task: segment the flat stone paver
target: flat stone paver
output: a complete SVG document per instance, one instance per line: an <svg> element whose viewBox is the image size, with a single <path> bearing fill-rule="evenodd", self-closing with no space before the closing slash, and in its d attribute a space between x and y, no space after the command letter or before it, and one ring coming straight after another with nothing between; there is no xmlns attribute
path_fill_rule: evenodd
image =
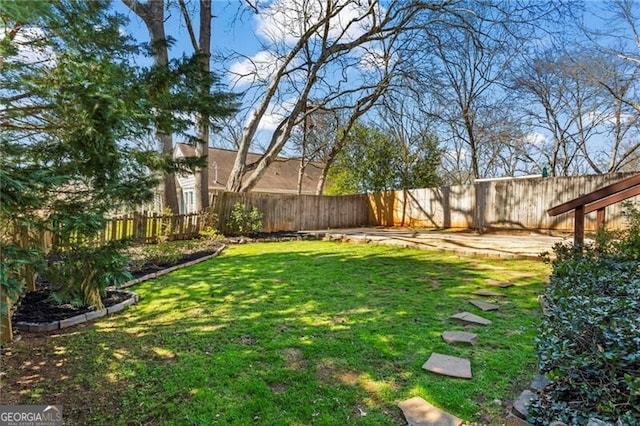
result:
<svg viewBox="0 0 640 426"><path fill-rule="evenodd" d="M504 288L508 288L514 286L514 284L509 282L501 281L490 279L485 282L488 285L495 287Z"/></svg>
<svg viewBox="0 0 640 426"><path fill-rule="evenodd" d="M482 289L480 290L474 291L472 294L480 296L489 297L506 297L506 295L489 290L486 290Z"/></svg>
<svg viewBox="0 0 640 426"><path fill-rule="evenodd" d="M452 344L459 343L465 343L473 345L477 343L478 338L476 334L462 331L444 331L441 336L445 342Z"/></svg>
<svg viewBox="0 0 640 426"><path fill-rule="evenodd" d="M468 302L484 311L489 311L498 310L499 306L494 304L488 303L478 300L471 300Z"/></svg>
<svg viewBox="0 0 640 426"><path fill-rule="evenodd" d="M537 392L542 392L550 383L546 376L539 374L537 374L534 378L530 385L530 390Z"/></svg>
<svg viewBox="0 0 640 426"><path fill-rule="evenodd" d="M463 421L460 419L435 407L420 397L414 397L399 403L398 406L402 411L409 426L457 426L461 425Z"/></svg>
<svg viewBox="0 0 640 426"><path fill-rule="evenodd" d="M512 413L521 418L526 419L528 412L528 408L532 401L538 398L536 394L527 389L523 391L518 398L514 401L513 406Z"/></svg>
<svg viewBox="0 0 640 426"><path fill-rule="evenodd" d="M468 323L480 325L489 325L493 322L487 319L471 313L465 311L460 313L454 314L449 318L454 319Z"/></svg>
<svg viewBox="0 0 640 426"><path fill-rule="evenodd" d="M470 360L461 358L437 353L433 353L421 368L439 374L459 378L471 379L472 376Z"/></svg>

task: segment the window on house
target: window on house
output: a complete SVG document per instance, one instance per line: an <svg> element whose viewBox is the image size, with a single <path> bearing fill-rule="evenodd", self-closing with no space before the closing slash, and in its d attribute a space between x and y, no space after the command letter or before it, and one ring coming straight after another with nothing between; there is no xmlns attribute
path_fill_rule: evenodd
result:
<svg viewBox="0 0 640 426"><path fill-rule="evenodd" d="M182 210L184 214L193 213L194 211L194 192L192 191L185 191L183 194L183 208Z"/></svg>

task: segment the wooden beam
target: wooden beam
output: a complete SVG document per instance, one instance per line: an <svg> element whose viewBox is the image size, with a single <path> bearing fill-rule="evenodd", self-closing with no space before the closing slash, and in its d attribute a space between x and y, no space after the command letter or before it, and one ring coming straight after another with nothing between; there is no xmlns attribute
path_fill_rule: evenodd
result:
<svg viewBox="0 0 640 426"><path fill-rule="evenodd" d="M638 195L640 195L640 186L635 186L603 199L589 204L585 208L585 214L602 209L610 205L620 202Z"/></svg>
<svg viewBox="0 0 640 426"><path fill-rule="evenodd" d="M640 174L625 179L592 192L559 205L547 210L548 216L556 216L560 214L568 212L577 208L610 196L635 186L640 185Z"/></svg>

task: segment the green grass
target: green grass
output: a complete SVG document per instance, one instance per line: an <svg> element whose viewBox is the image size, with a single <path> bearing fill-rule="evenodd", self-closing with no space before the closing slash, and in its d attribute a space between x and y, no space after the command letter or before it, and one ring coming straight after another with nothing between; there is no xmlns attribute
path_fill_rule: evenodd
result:
<svg viewBox="0 0 640 426"><path fill-rule="evenodd" d="M42 340L17 342L7 359L12 366L3 382L12 403L54 403L62 400L68 424L237 424L294 425L387 424L402 423L398 402L417 395L463 419L484 424L499 424L505 409L496 400L506 403L531 381L535 371L534 339L539 315L538 297L549 270L541 262L466 258L437 253L377 246L322 242L289 242L231 246L219 257L134 287L142 300L123 313L99 320L90 326ZM466 301L488 280L509 280L517 286L498 290L510 296L499 300L501 311L481 314L494 322L490 327L466 327L448 320L451 314L465 310L480 313ZM452 379L427 372L420 368L433 351L471 359L473 380ZM472 347L446 345L439 336L444 330L472 330L479 335L479 343Z"/></svg>

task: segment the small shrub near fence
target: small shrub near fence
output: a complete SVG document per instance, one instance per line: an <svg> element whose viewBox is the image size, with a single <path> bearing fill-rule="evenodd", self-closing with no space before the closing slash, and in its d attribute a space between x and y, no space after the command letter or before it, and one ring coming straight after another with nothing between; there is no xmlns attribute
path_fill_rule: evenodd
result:
<svg viewBox="0 0 640 426"><path fill-rule="evenodd" d="M251 207L239 202L234 204L227 222L227 227L231 236L247 236L255 234L261 231L263 226L262 221L263 217L263 213L259 211L257 207Z"/></svg>

